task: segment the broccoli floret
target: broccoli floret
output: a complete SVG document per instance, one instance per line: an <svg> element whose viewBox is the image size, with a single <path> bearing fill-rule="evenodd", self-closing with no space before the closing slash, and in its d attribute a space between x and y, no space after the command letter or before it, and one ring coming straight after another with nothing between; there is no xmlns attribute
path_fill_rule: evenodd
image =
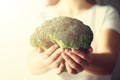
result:
<svg viewBox="0 0 120 80"><path fill-rule="evenodd" d="M89 48L93 39L93 33L90 27L86 25L81 21L77 19L73 18L60 16L61 17L56 17L49 20L44 21L35 31L31 36L30 39L31 44L33 47L46 49L50 47L52 45L56 43L57 44L62 48L68 48L81 49L85 49Z"/></svg>

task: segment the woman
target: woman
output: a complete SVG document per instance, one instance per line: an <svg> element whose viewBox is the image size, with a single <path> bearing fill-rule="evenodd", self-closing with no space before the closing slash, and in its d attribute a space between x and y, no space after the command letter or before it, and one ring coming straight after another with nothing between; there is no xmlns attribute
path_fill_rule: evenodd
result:
<svg viewBox="0 0 120 80"><path fill-rule="evenodd" d="M97 5L95 1L93 0L46 0L46 6L48 6L45 10L41 12L41 18L43 21L57 16L66 16L76 18L82 21L86 24L90 26L94 33L94 39L92 44L93 52L92 51L90 47L89 52L91 54L86 54L80 51L72 49L72 50L63 49L59 48L56 44L52 46L47 50L45 51L41 49L39 54L37 53L32 53L31 57L30 64L31 69L34 74L39 74L51 70L49 69L53 69L57 68L57 72L60 76L60 78L67 80L98 80L96 79L103 80L110 80L110 76L112 72L116 62L119 50L120 32L120 26L119 22L120 22L118 14L115 9L110 6L103 6ZM64 70L65 66L68 72L64 72ZM51 79L49 78L45 78L47 79L42 79L44 80ZM71 75L73 74L78 74L76 75ZM63 62L64 60L65 64Z"/></svg>

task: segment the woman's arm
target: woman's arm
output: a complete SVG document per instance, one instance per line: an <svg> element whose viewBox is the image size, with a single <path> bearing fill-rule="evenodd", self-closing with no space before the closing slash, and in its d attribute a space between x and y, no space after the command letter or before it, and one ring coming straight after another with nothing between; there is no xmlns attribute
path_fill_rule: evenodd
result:
<svg viewBox="0 0 120 80"><path fill-rule="evenodd" d="M102 30L101 33L101 35L99 36L97 48L97 52L92 54L93 60L92 64L89 65L87 69L87 71L91 72L91 73L103 75L107 74L111 74L115 65L119 51L120 47L119 44L120 46L120 37L119 33L116 32L116 31L108 29L109 30L105 29L107 30Z"/></svg>
<svg viewBox="0 0 120 80"><path fill-rule="evenodd" d="M105 75L106 74L111 74L116 63L117 57L119 52L120 46L120 20L119 16L116 10L110 6L108 6L106 12L106 14L104 18L102 26L101 31L98 36L97 39L98 40L97 45L97 50L96 52L92 54L93 58L93 63L88 67L88 71L89 71L95 74Z"/></svg>

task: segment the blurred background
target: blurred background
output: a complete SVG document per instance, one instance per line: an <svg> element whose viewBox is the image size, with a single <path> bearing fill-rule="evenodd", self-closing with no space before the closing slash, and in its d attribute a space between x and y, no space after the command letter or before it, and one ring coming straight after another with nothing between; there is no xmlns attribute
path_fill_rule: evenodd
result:
<svg viewBox="0 0 120 80"><path fill-rule="evenodd" d="M118 12L120 15L120 0L97 0L98 4L103 5L112 5Z"/></svg>
<svg viewBox="0 0 120 80"><path fill-rule="evenodd" d="M40 21L39 19L40 13L39 14L40 6L40 0L0 0L0 80L31 80L29 71L27 67L27 57L29 42L29 36L32 30L34 30L34 27L38 26Z"/></svg>
<svg viewBox="0 0 120 80"><path fill-rule="evenodd" d="M33 77L31 75L27 66L27 56L29 49L29 37L31 33L40 23L40 9L42 9L42 5L40 2L40 0L0 0L0 80L32 80ZM120 0L98 0L98 3L104 5L109 4L114 6L118 11L120 14L120 4L119 6Z"/></svg>

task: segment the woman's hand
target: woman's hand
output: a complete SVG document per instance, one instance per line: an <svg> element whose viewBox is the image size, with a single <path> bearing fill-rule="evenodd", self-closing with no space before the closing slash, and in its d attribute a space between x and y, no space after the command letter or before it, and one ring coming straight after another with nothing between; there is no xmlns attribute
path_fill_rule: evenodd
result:
<svg viewBox="0 0 120 80"><path fill-rule="evenodd" d="M73 49L69 50L70 49L65 49L64 53L62 54L62 58L63 57L65 61L65 65L68 72L74 74L76 74L82 71L86 68L87 68L87 67L90 63L92 60L90 54L92 51L91 47L90 49L87 50L89 50L88 53L83 52L78 50Z"/></svg>
<svg viewBox="0 0 120 80"><path fill-rule="evenodd" d="M61 72L64 71L62 70L64 65L63 65L63 59L61 55L63 53L63 49L62 48L59 48L59 46L56 44L50 47L50 48L44 51L44 50L40 49L40 51L39 51L42 56L42 59L43 59L45 65L47 65L51 69L51 68L60 68L58 69L58 73L60 73ZM62 71L61 71L62 70Z"/></svg>

